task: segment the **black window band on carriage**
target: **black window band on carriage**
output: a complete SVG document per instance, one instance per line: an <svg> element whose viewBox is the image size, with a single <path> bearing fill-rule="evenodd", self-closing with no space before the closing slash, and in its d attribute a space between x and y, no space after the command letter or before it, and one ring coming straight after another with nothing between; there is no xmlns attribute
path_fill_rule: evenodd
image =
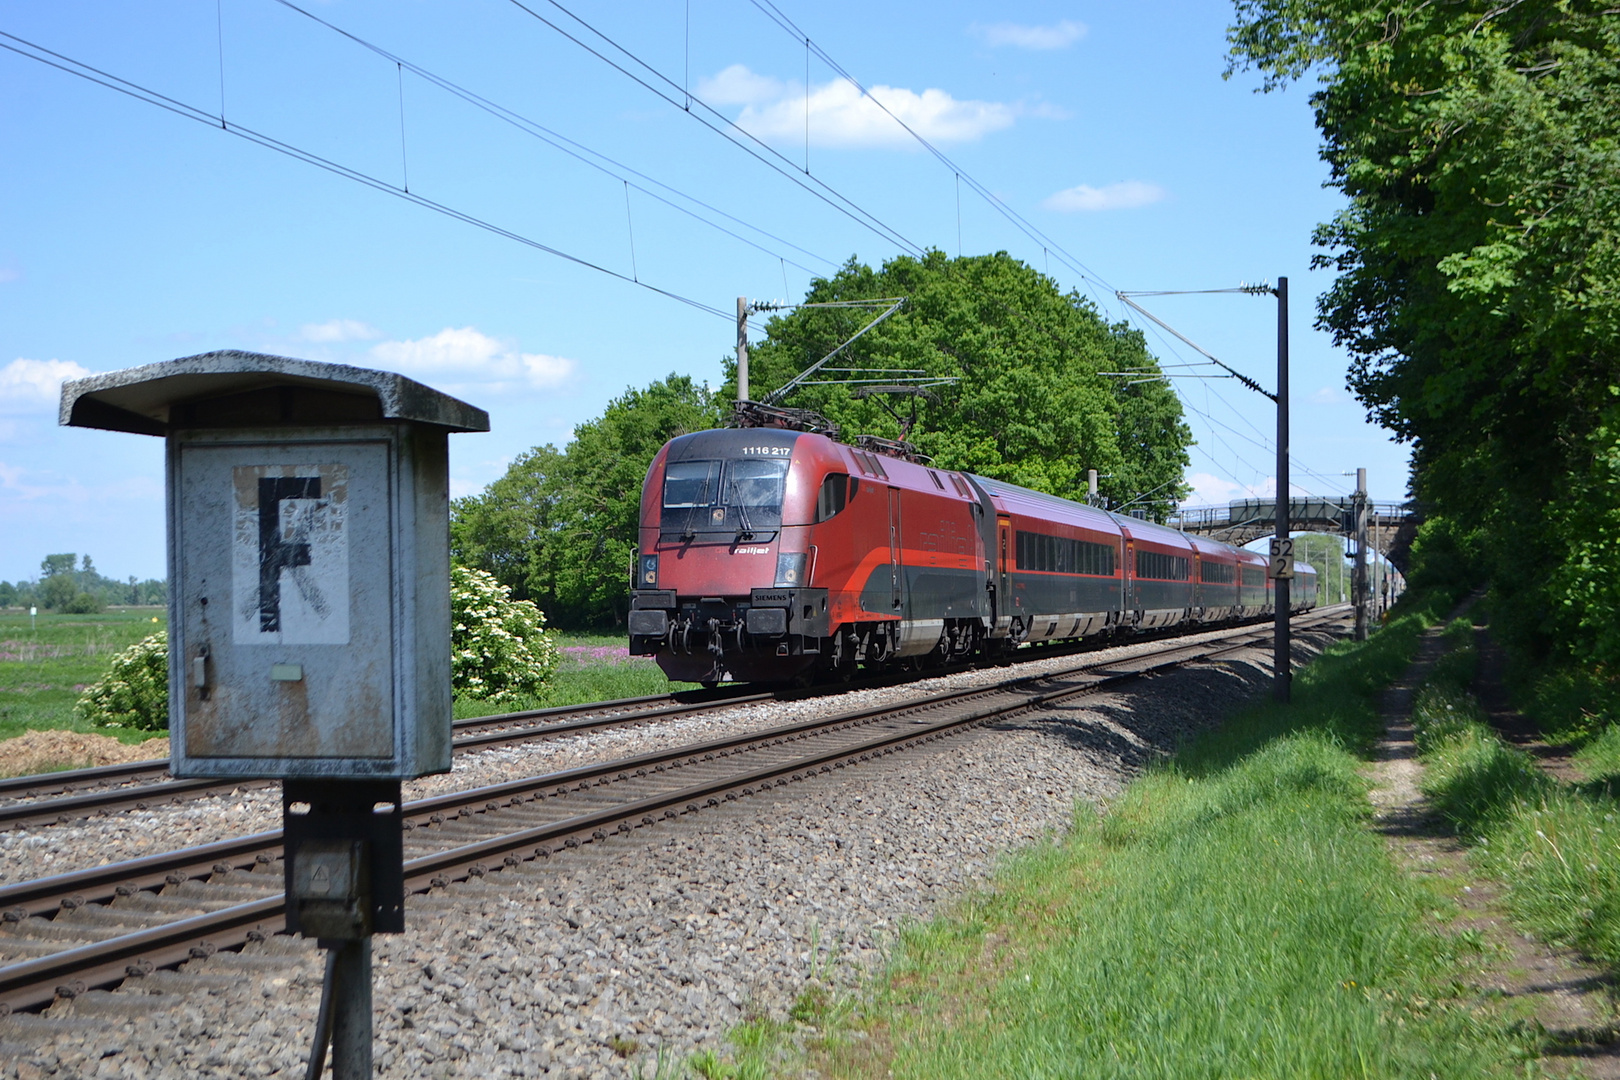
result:
<svg viewBox="0 0 1620 1080"><path fill-rule="evenodd" d="M1190 562L1189 558L1148 550L1139 550L1136 554L1136 577L1141 578L1161 580L1186 581L1190 579Z"/></svg>
<svg viewBox="0 0 1620 1080"><path fill-rule="evenodd" d="M1200 567L1201 580L1206 583L1221 584L1234 584L1236 579L1235 567L1229 564L1210 562L1201 562Z"/></svg>
<svg viewBox="0 0 1620 1080"><path fill-rule="evenodd" d="M1114 576L1116 549L1111 545L1020 530L1016 535L1016 561L1018 569L1023 570L1105 576Z"/></svg>

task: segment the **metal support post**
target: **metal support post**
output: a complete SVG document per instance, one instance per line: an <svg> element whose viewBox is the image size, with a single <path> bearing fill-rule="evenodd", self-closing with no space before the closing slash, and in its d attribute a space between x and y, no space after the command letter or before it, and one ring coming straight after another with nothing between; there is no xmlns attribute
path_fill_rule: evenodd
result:
<svg viewBox="0 0 1620 1080"><path fill-rule="evenodd" d="M332 1035L332 1080L371 1080L373 1063L372 998L373 992L371 938L331 943L334 965Z"/></svg>
<svg viewBox="0 0 1620 1080"><path fill-rule="evenodd" d="M1357 487L1354 495L1355 515L1355 535L1356 547L1352 588L1355 611L1355 624L1354 639L1360 641L1366 640L1368 635L1368 606L1369 594L1366 552L1368 539L1368 497L1366 485L1366 468L1357 468Z"/></svg>
<svg viewBox="0 0 1620 1080"><path fill-rule="evenodd" d="M315 938L328 955L320 1018L306 1073L307 1080L318 1079L330 1040L333 1080L370 1080L372 1073L372 986L371 935L375 932L403 933L403 839L399 780L289 779L283 783L283 823L288 929Z"/></svg>
<svg viewBox="0 0 1620 1080"><path fill-rule="evenodd" d="M1289 409L1288 278L1280 276L1274 291L1278 302L1278 334L1276 536L1286 550L1290 534ZM1289 578L1280 576L1274 582L1274 697L1277 702L1287 704L1291 695L1291 640Z"/></svg>
<svg viewBox="0 0 1620 1080"><path fill-rule="evenodd" d="M748 322L748 301L746 297L739 297L737 301L737 342L736 349L737 371L737 400L741 402L749 400L749 367L747 326Z"/></svg>

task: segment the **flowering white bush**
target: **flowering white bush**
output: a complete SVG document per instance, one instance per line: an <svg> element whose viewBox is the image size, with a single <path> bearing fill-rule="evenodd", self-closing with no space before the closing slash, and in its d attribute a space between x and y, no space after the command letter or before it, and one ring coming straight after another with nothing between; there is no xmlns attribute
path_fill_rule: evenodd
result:
<svg viewBox="0 0 1620 1080"><path fill-rule="evenodd" d="M86 689L75 705L80 716L99 727L124 727L142 730L167 730L169 721L168 699L167 631L159 631L121 652L114 658L107 674Z"/></svg>
<svg viewBox="0 0 1620 1080"><path fill-rule="evenodd" d="M451 581L452 623L452 682L455 692L498 704L515 702L539 694L554 673L560 655L554 634L546 630L544 616L532 602L511 599L509 590L486 571L454 566Z"/></svg>

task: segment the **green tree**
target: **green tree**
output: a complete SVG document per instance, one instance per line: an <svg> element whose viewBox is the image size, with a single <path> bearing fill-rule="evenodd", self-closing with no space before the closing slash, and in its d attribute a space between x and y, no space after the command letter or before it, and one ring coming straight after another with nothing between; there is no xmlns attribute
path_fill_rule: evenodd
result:
<svg viewBox="0 0 1620 1080"><path fill-rule="evenodd" d="M661 446L676 435L718 426L722 418L714 393L687 377L672 374L642 390L630 389L609 403L602 417L577 427L572 441L562 453L547 444L519 457L503 476L482 493L457 500L453 506L452 555L457 563L489 572L518 597L536 602L556 625L566 627L621 625L628 607L630 564L639 522L640 495L648 467Z"/></svg>
<svg viewBox="0 0 1620 1080"><path fill-rule="evenodd" d="M832 277L814 280L805 302L818 303L905 296L905 308L854 342L830 367L920 371L928 376L956 380L923 398L856 397L848 387L812 383L851 377L827 372L799 388L782 404L813 409L838 422L846 432L899 437L896 415L917 418L908 438L942 467L967 470L1069 498L1083 498L1091 467L1103 474L1102 491L1119 502L1148 496L1138 505L1161 517L1181 494L1190 436L1174 393L1165 383L1105 376L1102 372L1158 372L1139 332L1104 320L1087 298L1061 292L1051 279L1004 253L953 259L933 250L922 258L898 257L875 270L852 259ZM782 385L850 337L878 312L860 308L800 308L767 321L767 340L750 349L750 393L757 399ZM724 397L735 397L735 360L731 360Z"/></svg>
<svg viewBox="0 0 1620 1080"><path fill-rule="evenodd" d="M41 562L41 576L46 578L73 573L77 560L77 553L48 554Z"/></svg>
<svg viewBox="0 0 1620 1080"><path fill-rule="evenodd" d="M40 604L52 611L63 611L75 600L80 591L71 573L51 575L41 582L38 589L38 599Z"/></svg>
<svg viewBox="0 0 1620 1080"><path fill-rule="evenodd" d="M1352 355L1350 384L1376 419L1414 446L1414 493L1432 508L1432 546L1476 555L1504 603L1523 612L1521 648L1611 664L1620 660L1620 351L1620 22L1612 5L1565 0L1537 4L1414 0L1237 0L1231 63L1260 68L1269 90L1314 72L1319 82L1312 98L1333 183L1349 198L1347 209L1316 232L1337 280L1319 302L1319 321Z"/></svg>

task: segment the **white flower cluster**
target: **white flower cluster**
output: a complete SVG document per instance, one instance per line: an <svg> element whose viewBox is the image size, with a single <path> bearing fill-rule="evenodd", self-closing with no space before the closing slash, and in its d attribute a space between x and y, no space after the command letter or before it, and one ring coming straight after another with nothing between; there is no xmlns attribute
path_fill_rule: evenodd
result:
<svg viewBox="0 0 1620 1080"><path fill-rule="evenodd" d="M451 592L452 610L452 681L455 692L496 704L518 703L541 692L556 669L560 653L554 634L546 630L544 616L532 602L511 599L509 589L487 572L458 566L452 568Z"/></svg>
<svg viewBox="0 0 1620 1080"><path fill-rule="evenodd" d="M107 674L86 688L75 706L80 716L99 727L124 727L142 730L164 730L168 729L167 631L159 631L118 654L114 659Z"/></svg>

